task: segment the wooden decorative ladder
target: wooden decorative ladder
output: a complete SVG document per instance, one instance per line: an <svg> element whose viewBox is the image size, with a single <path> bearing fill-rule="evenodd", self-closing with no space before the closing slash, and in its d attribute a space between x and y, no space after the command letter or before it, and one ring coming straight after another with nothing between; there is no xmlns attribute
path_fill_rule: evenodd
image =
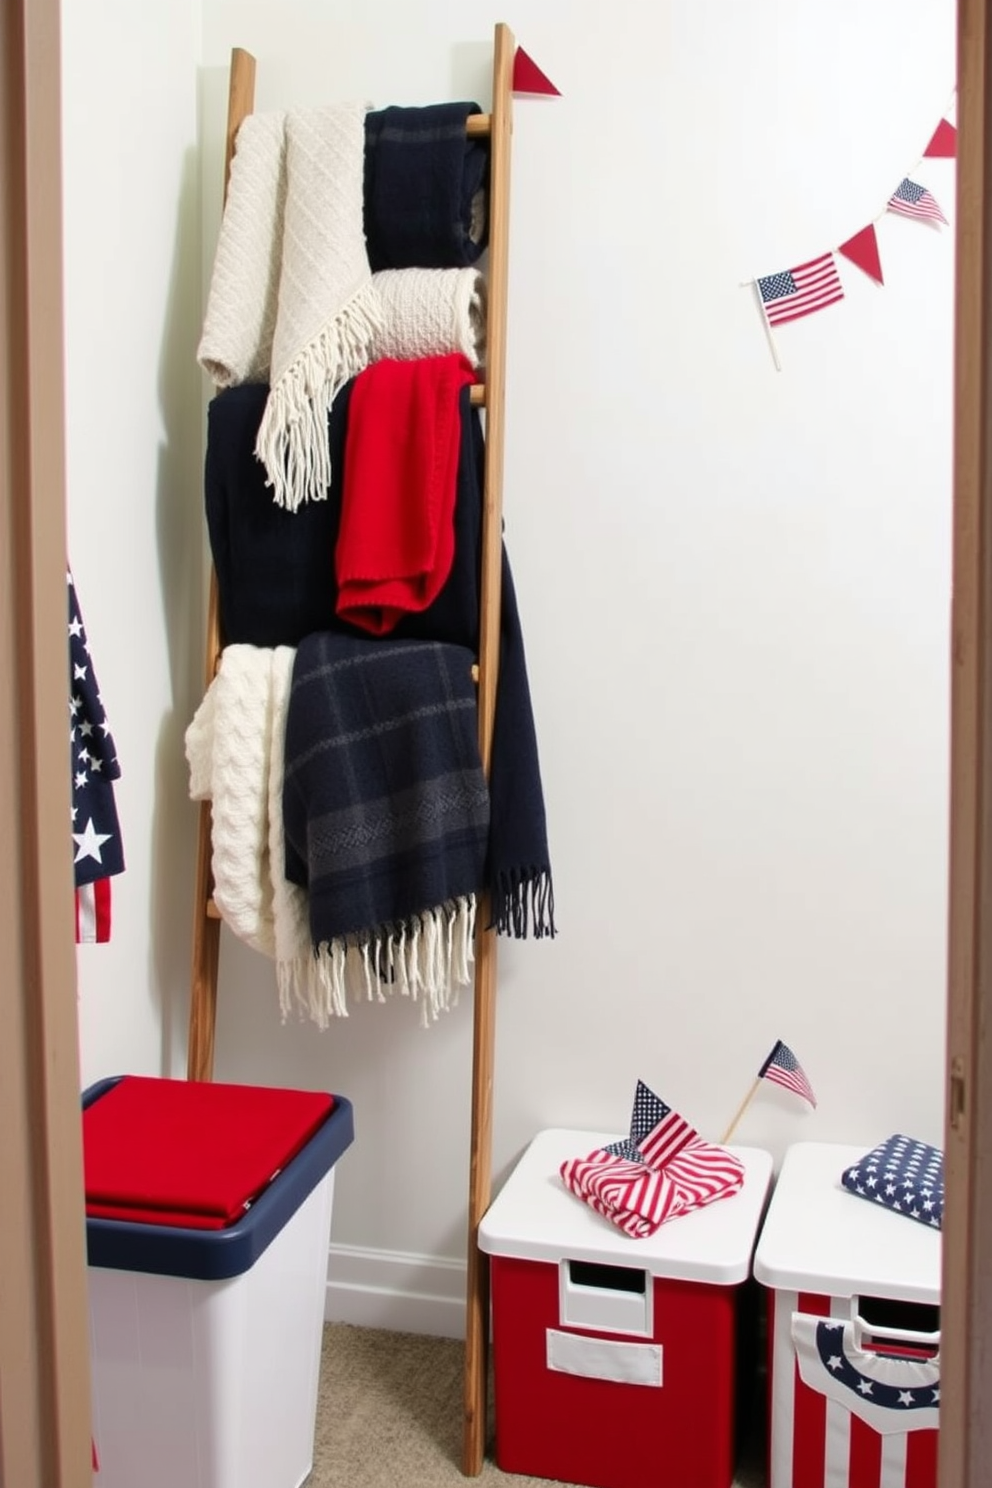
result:
<svg viewBox="0 0 992 1488"><path fill-rule="evenodd" d="M489 776L499 659L504 441L506 316L508 280L509 206L514 39L506 24L497 24L494 35L492 112L468 119L468 133L489 136L491 142L485 383L472 388L472 402L485 408L485 449L478 663L478 735L483 768ZM477 920L473 1025L462 1472L473 1477L482 1471L486 1436L489 1320L489 1262L478 1246L478 1225L490 1203L497 941L495 931L481 928L489 922L488 904L480 904ZM212 898L210 802L204 800L199 811L187 1073L189 1079L211 1080L213 1072L219 960L220 918ZM231 57L224 177L225 201L238 129L254 108L255 58L237 47ZM211 569L208 606L205 680L208 687L216 674L222 646L216 573Z"/></svg>

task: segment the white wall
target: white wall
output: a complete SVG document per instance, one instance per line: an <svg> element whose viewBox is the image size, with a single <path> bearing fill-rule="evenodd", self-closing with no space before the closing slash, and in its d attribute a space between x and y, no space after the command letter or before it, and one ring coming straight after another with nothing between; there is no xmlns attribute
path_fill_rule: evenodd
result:
<svg viewBox="0 0 992 1488"><path fill-rule="evenodd" d="M638 1075L718 1137L777 1036L798 1052L821 1098L817 1113L763 1085L738 1136L779 1153L797 1138L872 1142L896 1128L939 1141L942 1093L949 584L952 236L889 216L879 224L886 289L844 265L845 304L780 332L781 374L774 370L747 277L790 266L837 244L872 218L924 147L955 82L952 0L826 5L820 0L655 6L518 0L512 10L437 0L358 7L329 0L202 0L203 275L207 276L217 229L228 51L238 44L257 54L259 108L363 96L378 104L473 96L488 104L492 23L504 17L564 97L517 101L514 143L505 510L541 741L561 936L552 944L501 943L494 1146L497 1179L541 1127L622 1128ZM155 9L104 5L101 33L69 7L67 86L71 535L86 618L126 772L121 794L132 866L120 885L114 947L83 958L84 1069L175 1063L185 992L192 808L183 806L182 732L197 689L199 494L185 485L200 459L189 372L195 341L191 13L159 2ZM471 1032L470 1002L425 1033L407 1004L363 1007L324 1035L305 1023L280 1027L271 967L223 933L217 1077L340 1089L355 1100L358 1138L339 1170L334 1230L339 1278L360 1288L349 1315L432 1326L431 1310L392 1312L370 1285L458 1296L464 1240ZM925 178L953 218L953 166L928 162Z"/></svg>
<svg viewBox="0 0 992 1488"><path fill-rule="evenodd" d="M174 1034L184 1037L192 898L193 821L188 803L181 734L203 686L200 385L195 359L200 313L199 169L197 143L197 71L200 9L196 0L157 0L137 6L125 0L68 1L63 7L63 149L66 332L67 474L69 552L95 667L123 771L116 793L128 867L112 884L113 924L111 944L78 948L82 1071L84 1083L120 1071L163 1073L184 1056Z"/></svg>

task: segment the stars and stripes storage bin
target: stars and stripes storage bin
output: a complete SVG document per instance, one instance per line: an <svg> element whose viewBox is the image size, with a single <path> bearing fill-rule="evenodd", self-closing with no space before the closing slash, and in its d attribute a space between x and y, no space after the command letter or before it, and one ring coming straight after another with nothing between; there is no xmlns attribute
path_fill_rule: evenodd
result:
<svg viewBox="0 0 992 1488"><path fill-rule="evenodd" d="M801 1143L788 1148L755 1252L754 1275L769 1291L769 1488L935 1488L939 1399L940 1230L915 1223L881 1205L868 1204L842 1187L841 1174L865 1154L866 1146Z"/></svg>
<svg viewBox="0 0 992 1488"><path fill-rule="evenodd" d="M100 1488L298 1488L311 1471L335 1163L354 1138L351 1102L319 1093L126 1077L93 1085L83 1096L93 1422Z"/></svg>
<svg viewBox="0 0 992 1488"><path fill-rule="evenodd" d="M737 1194L665 1223L649 1238L632 1239L566 1190L558 1175L561 1162L615 1140L617 1136L552 1128L535 1137L480 1224L479 1245L490 1255L497 1464L505 1471L557 1479L598 1488L730 1488L733 1479L736 1319L739 1286L750 1274L751 1257L771 1176L771 1155L755 1149L731 1148L746 1166L743 1186Z"/></svg>

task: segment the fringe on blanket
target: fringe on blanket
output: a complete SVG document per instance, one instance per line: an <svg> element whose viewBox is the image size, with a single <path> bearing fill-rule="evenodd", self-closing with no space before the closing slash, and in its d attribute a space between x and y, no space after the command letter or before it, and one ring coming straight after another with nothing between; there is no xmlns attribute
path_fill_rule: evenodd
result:
<svg viewBox="0 0 992 1488"><path fill-rule="evenodd" d="M257 436L255 454L265 467L275 503L295 512L303 502L325 500L332 479L327 424L328 411L343 386L373 360L375 341L385 327L379 296L371 280L362 285L318 336L297 356L269 392Z"/></svg>
<svg viewBox="0 0 992 1488"><path fill-rule="evenodd" d="M400 923L382 927L378 933L348 935L318 945L311 956L276 963L281 1015L285 1022L294 1006L300 1015L307 1015L324 1030L333 1016L347 1017L349 999L385 1002L387 995L396 991L420 1004L423 1028L457 1004L459 988L468 985L472 975L476 906L475 895L462 897Z"/></svg>
<svg viewBox="0 0 992 1488"><path fill-rule="evenodd" d="M514 870L497 872L492 888L492 923L499 934L511 934L520 940L532 933L535 939L555 937L553 884L550 870Z"/></svg>

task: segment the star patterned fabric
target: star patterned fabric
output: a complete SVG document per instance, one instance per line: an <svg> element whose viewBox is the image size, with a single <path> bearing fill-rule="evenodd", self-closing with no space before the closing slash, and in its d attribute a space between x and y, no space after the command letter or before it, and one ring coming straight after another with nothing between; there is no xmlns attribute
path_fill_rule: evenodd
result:
<svg viewBox="0 0 992 1488"><path fill-rule="evenodd" d="M93 667L72 574L68 572L69 699L69 734L72 793L71 805L74 878L77 890L123 872L125 865L113 784L121 773Z"/></svg>
<svg viewBox="0 0 992 1488"><path fill-rule="evenodd" d="M932 1227L941 1228L944 1205L944 1174L943 1153L940 1149L902 1134L893 1134L841 1174L841 1183L850 1192Z"/></svg>

